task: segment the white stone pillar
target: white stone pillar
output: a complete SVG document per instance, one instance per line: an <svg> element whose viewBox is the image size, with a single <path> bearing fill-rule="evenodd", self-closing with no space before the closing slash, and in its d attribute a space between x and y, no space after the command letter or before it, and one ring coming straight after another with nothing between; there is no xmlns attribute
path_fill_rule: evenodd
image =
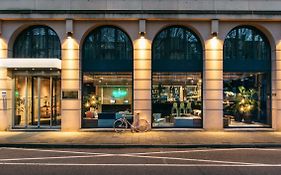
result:
<svg viewBox="0 0 281 175"><path fill-rule="evenodd" d="M205 56L203 66L203 121L203 125L204 129L209 130L223 130L223 46L222 42L217 37L213 37L215 38L210 39L205 42Z"/></svg>
<svg viewBox="0 0 281 175"><path fill-rule="evenodd" d="M133 81L134 79L134 113L140 113L140 119L144 118L150 122L151 122L151 42L145 38L141 38L134 41L134 76Z"/></svg>
<svg viewBox="0 0 281 175"><path fill-rule="evenodd" d="M0 131L6 130L8 129L11 122L12 101L12 95L11 88L12 90L11 83L11 78L8 77L8 73L6 68L0 68ZM8 52L6 41L4 39L0 38L0 59L3 59L7 58ZM7 95L6 96L3 100L2 93Z"/></svg>
<svg viewBox="0 0 281 175"><path fill-rule="evenodd" d="M80 76L79 51L79 46L77 42L71 37L65 40L62 46L62 59L61 80L62 92L78 92L78 99L66 99L62 98L61 110L62 116L61 127L62 131L77 131L80 129L81 125L81 89L80 84L81 80Z"/></svg>

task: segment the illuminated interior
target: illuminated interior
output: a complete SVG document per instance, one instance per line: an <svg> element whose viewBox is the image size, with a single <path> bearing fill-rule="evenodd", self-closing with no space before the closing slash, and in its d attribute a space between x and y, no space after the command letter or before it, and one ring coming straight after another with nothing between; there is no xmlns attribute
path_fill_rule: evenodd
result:
<svg viewBox="0 0 281 175"><path fill-rule="evenodd" d="M132 73L120 72L100 73L84 73L83 80L83 119L89 123L83 125L87 127L90 122L91 127L112 127L113 122L116 118L116 113L120 113L124 112L128 114L132 113ZM109 118L111 114L112 119L104 119L107 122L112 122L111 124L103 124L102 122L105 115L108 115Z"/></svg>
<svg viewBox="0 0 281 175"><path fill-rule="evenodd" d="M202 84L201 73L187 73L153 73L153 87L152 91L153 113L153 127L201 127L202 123Z"/></svg>

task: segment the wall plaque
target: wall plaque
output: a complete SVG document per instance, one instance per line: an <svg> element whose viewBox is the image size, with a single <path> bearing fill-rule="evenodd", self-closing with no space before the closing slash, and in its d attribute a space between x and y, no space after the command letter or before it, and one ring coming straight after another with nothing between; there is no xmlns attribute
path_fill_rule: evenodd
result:
<svg viewBox="0 0 281 175"><path fill-rule="evenodd" d="M62 99L78 99L78 91L63 91L62 94Z"/></svg>

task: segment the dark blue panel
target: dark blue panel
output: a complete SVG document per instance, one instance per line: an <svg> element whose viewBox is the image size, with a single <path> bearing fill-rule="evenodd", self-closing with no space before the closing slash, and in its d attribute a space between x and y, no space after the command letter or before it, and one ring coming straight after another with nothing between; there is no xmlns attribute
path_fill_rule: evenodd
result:
<svg viewBox="0 0 281 175"><path fill-rule="evenodd" d="M133 48L132 43L127 34L118 28L113 26L103 26L97 28L90 33L86 38L82 48L82 66L83 72L131 72L133 69Z"/></svg>
<svg viewBox="0 0 281 175"><path fill-rule="evenodd" d="M223 68L225 72L266 72L271 70L271 62L270 62L266 60L224 60L224 65L223 63L224 68Z"/></svg>
<svg viewBox="0 0 281 175"><path fill-rule="evenodd" d="M54 30L53 31L50 27L44 26L32 26L23 31L17 38L14 44L13 49L13 57L16 58L61 58L61 46L59 38Z"/></svg>
<svg viewBox="0 0 281 175"><path fill-rule="evenodd" d="M230 31L227 36L224 43L224 72L263 72L271 70L271 50L269 42L265 35L257 29L251 26L239 26Z"/></svg>
<svg viewBox="0 0 281 175"><path fill-rule="evenodd" d="M153 53L152 68L154 72L184 72L201 71L203 70L203 66L202 62L203 58L202 54L203 54L202 46L200 40L196 34L187 28L182 26L172 26L167 28L166 28L158 33L153 41L152 50Z"/></svg>

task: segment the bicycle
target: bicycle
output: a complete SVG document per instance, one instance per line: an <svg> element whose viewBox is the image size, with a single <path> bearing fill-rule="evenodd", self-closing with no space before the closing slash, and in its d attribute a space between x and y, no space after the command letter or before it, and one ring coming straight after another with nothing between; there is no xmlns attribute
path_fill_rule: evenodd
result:
<svg viewBox="0 0 281 175"><path fill-rule="evenodd" d="M126 117L126 114L123 114L122 117L116 120L115 121L113 125L115 132L120 133L125 131L128 127L128 125L130 126L131 130L131 132L145 132L149 130L150 128L150 124L147 120L143 119L139 119L139 113L137 113L137 116L135 118L136 121L132 122L134 123L130 123Z"/></svg>

